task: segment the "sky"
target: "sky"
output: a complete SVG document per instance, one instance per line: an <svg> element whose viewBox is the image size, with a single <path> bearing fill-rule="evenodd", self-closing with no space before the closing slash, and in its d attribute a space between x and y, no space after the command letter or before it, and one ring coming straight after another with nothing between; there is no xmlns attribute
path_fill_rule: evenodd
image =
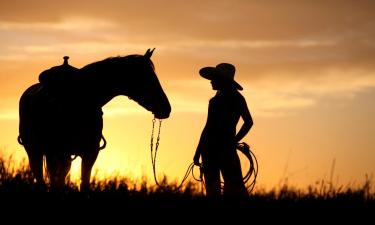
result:
<svg viewBox="0 0 375 225"><path fill-rule="evenodd" d="M60 1L38 0L34 1L0 0L0 155L7 157L13 155L14 160L27 159L23 147L17 143L18 127L18 101L24 90L36 82L40 73L48 68L62 64L62 56L69 55L71 65L80 68L88 64L112 56L135 54L144 54L148 48L156 48L152 57L159 80L171 103L172 111L170 118L162 121L161 138L157 161L157 173L166 175L172 180L180 180L191 162L202 130L206 121L208 101L215 94L209 82L198 75L199 68L227 62L236 66L235 80L244 87L242 91L254 120L254 126L243 140L250 145L259 162L257 187L269 189L277 187L284 182L297 187L307 187L322 179L332 181L334 185L358 185L364 182L366 175L372 177L375 171L375 118L375 13L375 2L370 0L286 0L280 1L272 0L258 1L254 0L160 1L95 0L87 1L70 0ZM120 175L136 179L143 176L151 178L150 140L153 115L127 97L119 96L104 106L104 134L108 143L106 149L100 152L93 172L99 176ZM78 177L79 163L79 158L73 162L72 175ZM248 163L241 157L243 170L247 170Z"/></svg>

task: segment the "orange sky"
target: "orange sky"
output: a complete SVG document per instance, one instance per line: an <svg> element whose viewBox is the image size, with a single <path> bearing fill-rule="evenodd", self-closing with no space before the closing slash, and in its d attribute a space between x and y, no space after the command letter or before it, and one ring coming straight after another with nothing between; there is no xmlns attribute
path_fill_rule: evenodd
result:
<svg viewBox="0 0 375 225"><path fill-rule="evenodd" d="M61 64L63 55L70 55L70 64L77 67L111 56L133 54L143 54L147 48L156 47L153 59L159 79L172 105L172 116L163 123L157 170L173 179L180 179L191 161L206 118L208 100L214 94L208 81L199 77L198 72L201 67L212 66L222 62L232 62L237 68L236 79L244 88L243 92L254 119L254 127L244 140L250 144L258 158L260 166L258 185L269 188L277 186L282 179L288 178L290 184L304 187L320 179L330 179L331 167L335 160L334 180L337 184L362 183L366 173L370 175L375 172L374 134L375 130L375 63L375 1L348 1L342 0L320 1L287 0L283 1L223 1L219 0L199 1L98 1L34 1L0 0L0 150L2 155L14 154L18 160L26 156L24 149L15 141L18 134L18 100L23 91L36 81L40 72L53 66ZM149 149L152 114L127 98L119 96L104 107L104 134L108 142L107 148L101 152L95 166L99 174L108 174L114 171L136 178L144 174L150 176L152 171Z"/></svg>

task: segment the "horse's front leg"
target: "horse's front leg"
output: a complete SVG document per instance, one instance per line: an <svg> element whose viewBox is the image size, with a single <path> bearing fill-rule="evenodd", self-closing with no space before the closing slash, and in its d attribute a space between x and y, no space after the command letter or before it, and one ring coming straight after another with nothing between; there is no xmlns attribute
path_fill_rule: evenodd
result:
<svg viewBox="0 0 375 225"><path fill-rule="evenodd" d="M90 180L92 168L97 158L99 151L99 149L95 149L95 150L89 153L82 155L81 175L81 181L80 188L81 192L88 192L90 187Z"/></svg>

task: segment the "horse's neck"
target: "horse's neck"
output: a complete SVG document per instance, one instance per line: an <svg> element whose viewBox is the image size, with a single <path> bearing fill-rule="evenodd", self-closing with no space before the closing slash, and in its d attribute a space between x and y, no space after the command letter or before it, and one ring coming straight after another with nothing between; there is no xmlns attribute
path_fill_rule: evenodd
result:
<svg viewBox="0 0 375 225"><path fill-rule="evenodd" d="M98 95L96 99L97 99L97 106L101 108L102 107L105 105L115 97L120 95L119 93L115 93L110 91L103 91L101 95Z"/></svg>
<svg viewBox="0 0 375 225"><path fill-rule="evenodd" d="M82 87L81 91L83 92L82 95L84 99L83 101L87 100L89 104L93 105L95 107L101 108L115 97L121 95L127 95L127 90L122 90L120 91L115 89L113 82L110 81L111 74L106 74L96 73L94 74L88 74L82 81L85 86L81 85ZM124 84L124 89L126 89L126 84Z"/></svg>

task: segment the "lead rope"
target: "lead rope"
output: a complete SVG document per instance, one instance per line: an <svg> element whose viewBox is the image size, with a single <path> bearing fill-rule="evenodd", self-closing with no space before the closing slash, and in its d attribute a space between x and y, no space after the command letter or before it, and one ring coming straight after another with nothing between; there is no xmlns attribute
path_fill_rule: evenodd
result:
<svg viewBox="0 0 375 225"><path fill-rule="evenodd" d="M203 192L203 187L204 183L203 176L203 166L201 165L199 165L200 173L199 179L198 177L197 179L194 173L194 166L197 166L193 163L191 163L188 167L188 168L180 184L176 189L177 192L182 186L189 176L191 172L192 176L196 181L201 182L201 189L202 191ZM204 194L202 193L202 195Z"/></svg>
<svg viewBox="0 0 375 225"><path fill-rule="evenodd" d="M160 133L162 122L161 118L160 120L159 118L159 125L157 138L155 146L155 150L154 147L154 131L156 119L154 118L153 117L152 124L151 141L150 150L151 148L151 156L153 172L154 180L157 186L161 186L160 185L157 180L156 173L156 158L159 145L160 139Z"/></svg>
<svg viewBox="0 0 375 225"><path fill-rule="evenodd" d="M159 119L159 124L157 137L156 142L154 148L154 139L155 127L156 119L154 118L153 117L152 124L151 140L150 149L152 163L153 173L154 180L157 186L161 187L161 186L158 181L156 175L156 161L157 153L160 141L160 136L162 121L163 120ZM200 177L196 178L194 174L194 163L191 163L188 167L188 168L180 184L176 189L177 192L182 186L188 177L191 172L193 177L196 181L198 181L202 183L202 191L203 189L203 176L202 167L201 165L199 166L200 170Z"/></svg>

